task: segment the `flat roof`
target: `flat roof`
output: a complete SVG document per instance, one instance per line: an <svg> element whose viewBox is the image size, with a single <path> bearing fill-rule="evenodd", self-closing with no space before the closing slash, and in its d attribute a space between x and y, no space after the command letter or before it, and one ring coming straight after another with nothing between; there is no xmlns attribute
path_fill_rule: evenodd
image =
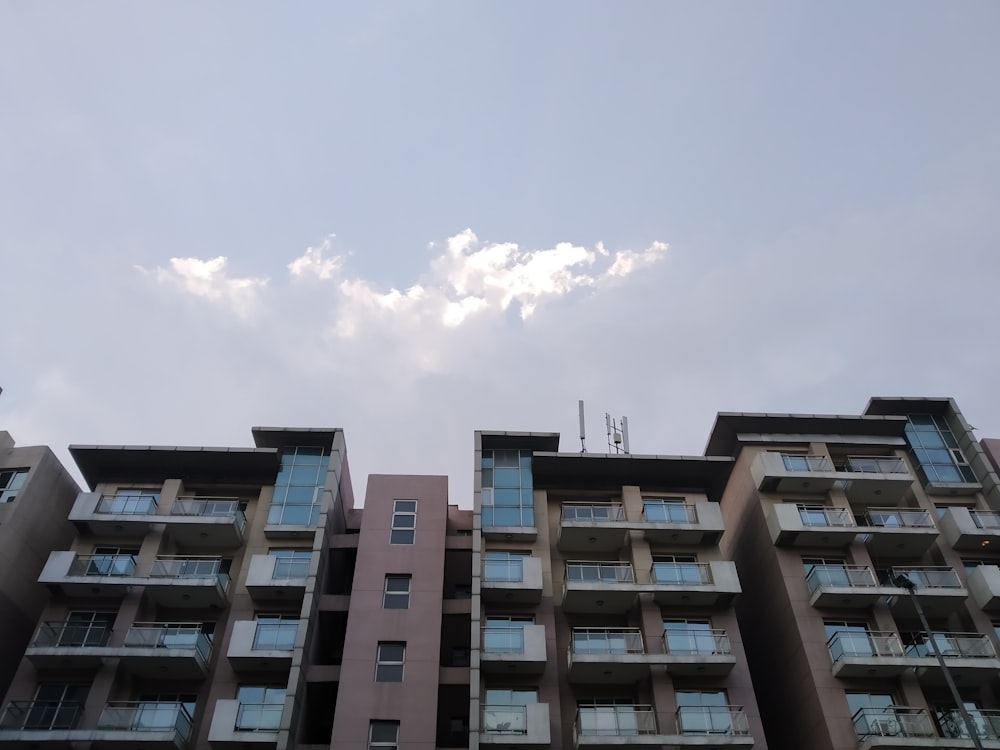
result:
<svg viewBox="0 0 1000 750"><path fill-rule="evenodd" d="M161 482L167 479L181 479L187 483L264 484L274 483L279 463L277 449L270 448L187 447L179 446L114 446L70 445L69 451L91 490L100 482Z"/></svg>
<svg viewBox="0 0 1000 750"><path fill-rule="evenodd" d="M272 427L254 426L251 431L256 446L264 448L282 448L288 446L302 446L319 447L330 449L334 442L336 435L343 432L342 428L332 428L328 427L314 428Z"/></svg>
<svg viewBox="0 0 1000 750"><path fill-rule="evenodd" d="M480 449L521 449L539 451L554 452L558 451L560 435L558 432L522 432L477 430L476 433L479 437Z"/></svg>
<svg viewBox="0 0 1000 750"><path fill-rule="evenodd" d="M950 397L874 397L869 400L864 414L877 415L889 415L928 414L944 415L953 410L958 411Z"/></svg>

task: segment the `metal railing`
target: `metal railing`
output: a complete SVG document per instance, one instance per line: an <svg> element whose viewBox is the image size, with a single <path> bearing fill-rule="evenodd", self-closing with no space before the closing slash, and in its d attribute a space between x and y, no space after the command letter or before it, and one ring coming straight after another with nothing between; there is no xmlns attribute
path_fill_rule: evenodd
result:
<svg viewBox="0 0 1000 750"><path fill-rule="evenodd" d="M925 709L905 706L890 706L883 708L863 708L858 710L852 718L856 733L861 738L873 736L892 737L933 737L937 735L932 720Z"/></svg>
<svg viewBox="0 0 1000 750"><path fill-rule="evenodd" d="M203 631L200 623L137 622L130 627L126 634L124 646L131 648L193 649L203 661L207 662L211 653L212 639Z"/></svg>
<svg viewBox="0 0 1000 750"><path fill-rule="evenodd" d="M75 576L122 576L126 577L135 575L136 563L136 556L129 554L97 554L95 555L76 555L69 566L68 575Z"/></svg>
<svg viewBox="0 0 1000 750"><path fill-rule="evenodd" d="M980 739L993 741L1000 740L1000 711L974 708L965 709L974 724L977 733ZM970 734L959 709L951 709L937 712L937 719L943 736L947 738L969 738Z"/></svg>
<svg viewBox="0 0 1000 750"><path fill-rule="evenodd" d="M154 732L175 731L186 740L190 732L192 720L191 716L183 704L178 702L144 701L110 702L103 710L98 723L98 730L120 730L136 732Z"/></svg>
<svg viewBox="0 0 1000 750"><path fill-rule="evenodd" d="M818 589L827 587L866 588L877 586L876 578L870 568L863 566L856 566L821 564L814 565L805 577L810 595Z"/></svg>
<svg viewBox="0 0 1000 750"><path fill-rule="evenodd" d="M977 528L995 530L1000 530L1000 513L989 511L983 511L971 510L970 515Z"/></svg>
<svg viewBox="0 0 1000 750"><path fill-rule="evenodd" d="M515 626L488 626L482 627L482 636L483 652L491 653L523 654L525 650L524 628Z"/></svg>
<svg viewBox="0 0 1000 750"><path fill-rule="evenodd" d="M685 562L654 562L650 570L650 581L655 584L684 586L691 585L711 585L713 580L709 563Z"/></svg>
<svg viewBox="0 0 1000 750"><path fill-rule="evenodd" d="M12 730L37 731L68 730L75 728L83 709L83 703L75 701L12 701L5 708L0 718L0 729Z"/></svg>
<svg viewBox="0 0 1000 750"><path fill-rule="evenodd" d="M595 736L622 736L653 735L657 733L655 715L652 707L647 705L635 705L615 704L599 705L583 706L578 707L576 726L578 735Z"/></svg>
<svg viewBox="0 0 1000 750"><path fill-rule="evenodd" d="M157 507L158 497L154 495L120 495L116 496L100 496L94 511L97 514L120 515L155 515Z"/></svg>
<svg viewBox="0 0 1000 750"><path fill-rule="evenodd" d="M228 584L229 578L228 574L221 572L222 558L218 557L198 556L157 556L153 561L150 571L149 577L183 579L217 578L224 586Z"/></svg>
<svg viewBox="0 0 1000 750"><path fill-rule="evenodd" d="M867 525L880 528L904 528L935 529L936 527L930 513L926 510L914 508L868 508L865 514Z"/></svg>
<svg viewBox="0 0 1000 750"><path fill-rule="evenodd" d="M692 656L731 655L732 650L730 641L725 631L720 629L711 630L690 628L691 629L666 629L663 635L664 652L671 655Z"/></svg>
<svg viewBox="0 0 1000 750"><path fill-rule="evenodd" d="M567 562L565 572L566 582L618 584L629 583L635 583L635 576L631 564L626 562L609 562L605 563L587 562Z"/></svg>
<svg viewBox="0 0 1000 750"><path fill-rule="evenodd" d="M625 520L625 514L623 506L619 503L608 502L600 503L572 502L563 502L561 508L561 517L563 522L572 521L601 522L620 522Z"/></svg>
<svg viewBox="0 0 1000 750"><path fill-rule="evenodd" d="M522 735L527 733L527 706L499 705L484 705L482 713L483 720L482 724L484 733L489 734L518 734Z"/></svg>
<svg viewBox="0 0 1000 750"><path fill-rule="evenodd" d="M687 503L654 501L646 500L643 507L643 520L649 523L697 524L699 520L696 505Z"/></svg>
<svg viewBox="0 0 1000 750"><path fill-rule="evenodd" d="M235 727L236 731L260 731L277 732L280 726L283 703L242 703L238 705Z"/></svg>
<svg viewBox="0 0 1000 750"><path fill-rule="evenodd" d="M172 515L188 517L225 518L232 518L241 532L246 524L246 516L241 507L241 501L237 498L203 497L177 497L171 511Z"/></svg>
<svg viewBox="0 0 1000 750"><path fill-rule="evenodd" d="M503 559L486 559L484 563L483 572L483 577L486 582L523 582L524 578L523 563L523 558L517 557Z"/></svg>
<svg viewBox="0 0 1000 750"><path fill-rule="evenodd" d="M827 646L834 664L842 658L859 657L870 657L883 658L904 656L904 649L898 636L894 633L886 631L871 631L863 632L852 630L838 630L831 635L827 642Z"/></svg>
<svg viewBox="0 0 1000 750"><path fill-rule="evenodd" d="M108 623L98 622L58 621L43 622L37 631L32 646L45 648L54 647L102 647L107 645L111 634L111 628Z"/></svg>
<svg viewBox="0 0 1000 750"><path fill-rule="evenodd" d="M742 706L682 706L677 709L677 722L678 730L681 735L707 735L740 736L749 734L749 723Z"/></svg>
<svg viewBox="0 0 1000 750"><path fill-rule="evenodd" d="M904 474L910 473L903 458L892 456L848 456L844 470L848 472L859 473Z"/></svg>
<svg viewBox="0 0 1000 750"><path fill-rule="evenodd" d="M321 507L319 503L311 504L273 504L269 507L266 525L282 525L313 526L317 523Z"/></svg>
<svg viewBox="0 0 1000 750"><path fill-rule="evenodd" d="M929 636L925 633L918 634L921 640L907 645L906 651L909 655L918 656L935 656L933 647L929 639L933 639L942 656L949 658L991 659L997 656L996 650L988 636L978 633L934 632Z"/></svg>
<svg viewBox="0 0 1000 750"><path fill-rule="evenodd" d="M802 526L810 527L851 527L855 525L850 511L841 508L803 504L796 504Z"/></svg>
<svg viewBox="0 0 1000 750"><path fill-rule="evenodd" d="M917 589L927 588L936 589L962 589L962 584L957 574L952 568L943 566L935 567L901 568L894 567L890 569L890 586L899 576L904 576L911 581Z"/></svg>
<svg viewBox="0 0 1000 750"><path fill-rule="evenodd" d="M573 628L571 635L571 653L584 655L591 654L609 655L640 654L645 653L641 631L637 628Z"/></svg>
<svg viewBox="0 0 1000 750"><path fill-rule="evenodd" d="M781 457L784 467L787 471L796 472L833 472L834 468L829 458L821 455L787 454L782 453Z"/></svg>
<svg viewBox="0 0 1000 750"><path fill-rule="evenodd" d="M299 623L298 619L276 622L257 622L251 650L286 651L293 650L298 630Z"/></svg>

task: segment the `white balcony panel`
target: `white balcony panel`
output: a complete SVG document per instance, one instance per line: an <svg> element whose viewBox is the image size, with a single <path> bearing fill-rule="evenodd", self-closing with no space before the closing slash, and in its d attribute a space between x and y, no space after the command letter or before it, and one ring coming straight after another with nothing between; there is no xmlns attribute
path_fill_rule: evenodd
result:
<svg viewBox="0 0 1000 750"><path fill-rule="evenodd" d="M756 454L750 468L752 477L758 490L766 492L787 493L825 494L835 487L837 482L845 478L844 474L836 471L827 457L820 456L793 455L767 451Z"/></svg>
<svg viewBox="0 0 1000 750"><path fill-rule="evenodd" d="M306 589L306 576L298 576L299 572L307 572L287 562L279 563L279 558L265 554L253 554L250 559L245 584L247 590L254 602L301 602ZM314 575L315 554L310 568ZM284 577L287 573L291 577Z"/></svg>
<svg viewBox="0 0 1000 750"><path fill-rule="evenodd" d="M776 503L768 514L767 523L772 542L780 546L822 547L833 548L850 546L858 532L849 510L835 507L804 506L794 503Z"/></svg>
<svg viewBox="0 0 1000 750"><path fill-rule="evenodd" d="M968 586L974 601L980 609L990 613L1000 612L1000 567L993 565L980 565L967 575Z"/></svg>
<svg viewBox="0 0 1000 750"><path fill-rule="evenodd" d="M291 667L293 649L273 649L265 645L255 649L255 640L261 645L257 630L262 624L255 621L235 621L227 650L227 657L233 669L240 672L277 671L286 671ZM303 629L299 627L296 640L301 637ZM267 633L263 633L265 640L274 641L273 637L268 640ZM283 626L283 628L289 628L288 624Z"/></svg>
<svg viewBox="0 0 1000 750"><path fill-rule="evenodd" d="M259 750L273 750L277 745L281 721L249 722L243 719L247 728L239 729L241 718L247 715L247 706L241 706L239 699L221 699L216 701L212 715L208 738L210 745L218 750L245 750L245 748L255 748ZM258 711L253 712L257 716L271 716ZM275 713L282 707L275 707Z"/></svg>
<svg viewBox="0 0 1000 750"><path fill-rule="evenodd" d="M489 603L515 603L536 604L541 601L543 581L541 559L533 557L526 557L521 560L520 571L514 565L508 564L506 570L500 570L504 566L488 564L488 569L485 569L481 581L482 598ZM493 575L499 571L500 575Z"/></svg>
<svg viewBox="0 0 1000 750"><path fill-rule="evenodd" d="M483 628L482 633L483 643L480 655L481 669L486 674L543 674L547 660L545 627L539 624L531 624L521 627L499 628Z"/></svg>
<svg viewBox="0 0 1000 750"><path fill-rule="evenodd" d="M689 578L683 574L677 577L663 574L662 563L654 563L649 590L653 593L655 602L661 606L682 606L724 608L731 606L734 597L742 591L734 561L714 560L703 566L696 564L708 573L699 579ZM693 564L680 562L679 566L688 566Z"/></svg>
<svg viewBox="0 0 1000 750"><path fill-rule="evenodd" d="M991 551L1000 549L1000 515L992 511L975 511L965 507L955 506L948 508L938 520L942 535L949 546L958 551L981 552Z"/></svg>
<svg viewBox="0 0 1000 750"><path fill-rule="evenodd" d="M688 512L677 518L662 518L645 516L641 528L647 541L652 544L669 544L699 546L716 546L725 529L719 504L714 502L698 501L684 506Z"/></svg>

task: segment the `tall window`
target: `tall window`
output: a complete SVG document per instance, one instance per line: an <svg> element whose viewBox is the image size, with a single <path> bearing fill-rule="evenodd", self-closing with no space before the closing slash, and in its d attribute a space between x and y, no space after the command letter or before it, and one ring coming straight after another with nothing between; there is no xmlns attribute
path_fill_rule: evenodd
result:
<svg viewBox="0 0 1000 750"><path fill-rule="evenodd" d="M398 745L399 721L372 720L370 723L369 738L368 746L369 750L396 750Z"/></svg>
<svg viewBox="0 0 1000 750"><path fill-rule="evenodd" d="M915 415L908 415L908 422L905 428L905 434L911 454L925 483L973 483L977 481L960 448L958 443L945 418L938 415Z"/></svg>
<svg viewBox="0 0 1000 750"><path fill-rule="evenodd" d="M90 685L82 684L54 683L42 683L37 686L34 700L24 719L23 729L50 730L71 729L75 727L81 713Z"/></svg>
<svg viewBox="0 0 1000 750"><path fill-rule="evenodd" d="M322 489L325 483L329 460L329 452L325 448L309 446L284 448L279 455L280 464L267 521L270 525L314 525L318 518Z"/></svg>
<svg viewBox="0 0 1000 750"><path fill-rule="evenodd" d="M383 608L388 609L407 609L409 604L411 577L410 575L386 575L383 598Z"/></svg>
<svg viewBox="0 0 1000 750"><path fill-rule="evenodd" d="M58 634L57 646L103 646L107 645L116 616L116 612L84 611L71 611Z"/></svg>
<svg viewBox="0 0 1000 750"><path fill-rule="evenodd" d="M415 534L417 500L394 500L390 544L414 544Z"/></svg>
<svg viewBox="0 0 1000 750"><path fill-rule="evenodd" d="M487 527L497 526L534 527L532 465L532 455L530 450L485 450L482 455L482 526Z"/></svg>
<svg viewBox="0 0 1000 750"><path fill-rule="evenodd" d="M377 648L377 657L375 673L375 682L401 682L403 678L403 673L405 657L405 642L379 642Z"/></svg>
<svg viewBox="0 0 1000 750"><path fill-rule="evenodd" d="M0 503L5 503L13 501L26 480L30 470L26 469L0 470Z"/></svg>

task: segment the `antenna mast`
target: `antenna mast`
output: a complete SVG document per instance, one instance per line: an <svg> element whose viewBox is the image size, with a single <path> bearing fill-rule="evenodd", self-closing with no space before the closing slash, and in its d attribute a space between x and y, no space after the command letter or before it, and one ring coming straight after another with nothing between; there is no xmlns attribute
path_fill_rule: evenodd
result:
<svg viewBox="0 0 1000 750"><path fill-rule="evenodd" d="M585 436L584 404L582 399L578 401L579 415L579 432L581 444L581 453L586 453Z"/></svg>
<svg viewBox="0 0 1000 750"><path fill-rule="evenodd" d="M607 412L605 415L607 432L609 453L622 454L630 454L627 417L622 417L619 421L612 418Z"/></svg>

